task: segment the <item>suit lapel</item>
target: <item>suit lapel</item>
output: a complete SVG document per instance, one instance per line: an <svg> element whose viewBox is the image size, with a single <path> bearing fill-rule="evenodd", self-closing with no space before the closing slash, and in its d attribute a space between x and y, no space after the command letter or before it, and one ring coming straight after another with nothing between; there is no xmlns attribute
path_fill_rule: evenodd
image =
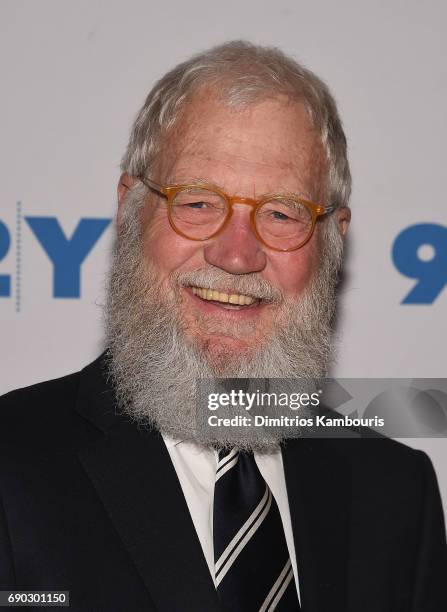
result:
<svg viewBox="0 0 447 612"><path fill-rule="evenodd" d="M324 612L328 610L343 611L347 609L348 538L351 491L350 472L343 458L335 449L331 440L319 439L300 439L291 441L283 450L283 458L297 560L301 600L303 612Z"/></svg>
<svg viewBox="0 0 447 612"><path fill-rule="evenodd" d="M189 609L215 611L220 610L215 589L176 474L163 440L159 435L148 431L142 431L122 417L114 415L105 389L96 396L102 408L96 419L91 393L86 394L86 388L92 386L84 381L80 397L90 396L90 406L86 401L81 401L80 410L104 430L104 434L93 444L79 452L81 463L93 483L121 538L150 593L157 609L171 612ZM98 384L96 377L93 386Z"/></svg>

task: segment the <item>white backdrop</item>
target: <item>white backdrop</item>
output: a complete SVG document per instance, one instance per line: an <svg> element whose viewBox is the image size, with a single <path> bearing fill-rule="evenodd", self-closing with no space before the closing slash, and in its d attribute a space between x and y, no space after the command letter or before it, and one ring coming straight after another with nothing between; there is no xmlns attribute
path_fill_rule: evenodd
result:
<svg viewBox="0 0 447 612"><path fill-rule="evenodd" d="M196 51L225 40L241 38L282 47L327 80L339 104L349 141L354 184L348 270L341 307L339 359L335 374L344 377L445 377L447 246L445 194L445 157L447 92L445 21L447 10L444 0L382 0L361 1L227 0L224 4L202 0L152 2L140 0L115 1L87 0L2 0L0 4L0 68L2 77L0 149L0 244L1 392L75 371L97 355L101 347L101 322L104 287L113 228L111 224L101 233L92 219L109 219L114 215L119 164L133 117L154 81L175 64ZM80 297L54 296L53 265L45 251L50 249L49 236L57 234L56 219L68 241L82 218L99 233L82 263ZM447 507L447 448L445 439L407 441L427 451L435 464ZM436 228L419 227L398 250L419 280L402 275L393 263L392 248L396 237L411 225L430 224ZM417 283L419 293L410 305L401 303ZM75 292L74 275L66 292ZM39 227L47 249L38 241Z"/></svg>

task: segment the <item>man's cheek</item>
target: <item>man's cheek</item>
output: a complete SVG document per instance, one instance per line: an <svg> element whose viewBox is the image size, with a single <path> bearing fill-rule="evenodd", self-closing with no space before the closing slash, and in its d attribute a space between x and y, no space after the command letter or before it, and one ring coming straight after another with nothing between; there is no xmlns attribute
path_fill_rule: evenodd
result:
<svg viewBox="0 0 447 612"><path fill-rule="evenodd" d="M318 228L309 242L301 248L295 251L276 253L271 253L269 259L269 275L267 279L276 286L287 296L291 298L299 296L307 286L314 273L318 269L319 263L320 243L322 239Z"/></svg>
<svg viewBox="0 0 447 612"><path fill-rule="evenodd" d="M145 253L159 259L159 263L161 263L177 251L176 244L175 245L177 236L170 226L166 213L163 211L155 211L151 217L143 219L143 240Z"/></svg>

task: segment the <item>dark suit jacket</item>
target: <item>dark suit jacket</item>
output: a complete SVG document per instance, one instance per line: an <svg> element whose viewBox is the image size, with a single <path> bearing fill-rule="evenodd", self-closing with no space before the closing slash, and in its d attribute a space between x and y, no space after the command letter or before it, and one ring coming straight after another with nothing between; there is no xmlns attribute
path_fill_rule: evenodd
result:
<svg viewBox="0 0 447 612"><path fill-rule="evenodd" d="M177 611L214 612L220 610L213 584L175 472L161 436L153 432L143 431L115 412L115 396L106 379L101 358L79 373L10 393L0 400L0 589L71 590L71 611ZM435 475L427 455L386 439L304 439L291 441L283 452L284 464L296 550L303 612L446 612L447 567L444 522Z"/></svg>

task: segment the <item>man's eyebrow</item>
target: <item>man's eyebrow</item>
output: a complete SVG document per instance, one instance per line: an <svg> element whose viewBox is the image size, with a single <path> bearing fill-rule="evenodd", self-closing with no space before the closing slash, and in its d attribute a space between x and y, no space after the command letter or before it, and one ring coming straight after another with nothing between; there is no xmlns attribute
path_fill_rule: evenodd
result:
<svg viewBox="0 0 447 612"><path fill-rule="evenodd" d="M207 185L217 187L226 192L228 191L221 185L209 178L203 177L193 177L195 178L189 177L185 179L182 177L179 178L175 177L169 177L165 184L170 185L196 185L200 186ZM296 190L294 191L281 186L273 190L272 190L256 194L258 198L268 195L275 195L280 194L299 197L311 201L315 201L310 194L301 190ZM245 195L241 193L233 194L228 192L228 195L238 195L242 197Z"/></svg>
<svg viewBox="0 0 447 612"><path fill-rule="evenodd" d="M204 185L206 184L211 185L215 185L217 186L215 182L208 178L200 177L192 177L190 176L186 178L180 177L181 178L175 177L168 177L168 180L165 182L169 185L174 185L193 184Z"/></svg>

